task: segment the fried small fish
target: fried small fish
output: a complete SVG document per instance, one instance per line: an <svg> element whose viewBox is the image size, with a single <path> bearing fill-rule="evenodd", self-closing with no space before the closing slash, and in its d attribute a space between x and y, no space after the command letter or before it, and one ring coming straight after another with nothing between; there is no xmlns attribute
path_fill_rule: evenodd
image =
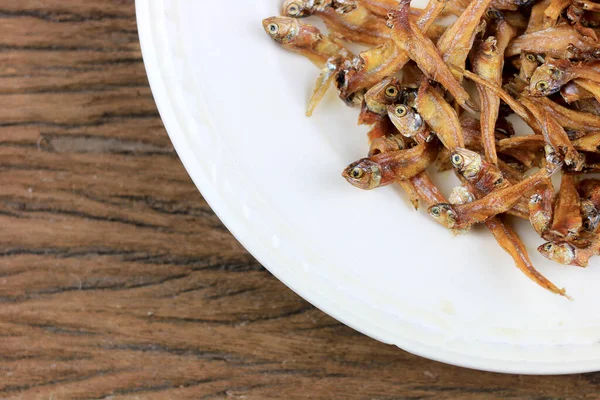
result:
<svg viewBox="0 0 600 400"><path fill-rule="evenodd" d="M392 28L392 37L397 47L406 52L412 60L416 62L426 76L442 84L446 90L450 92L460 106L467 110L475 113L479 111L478 107L471 99L468 93L454 76L451 70L446 64L437 48L430 39L426 37L416 24L409 18L408 13L410 9L410 0L401 0L399 8L390 11L390 16L388 23Z"/></svg>
<svg viewBox="0 0 600 400"><path fill-rule="evenodd" d="M439 144L436 140L422 145L418 145L410 149L381 153L368 158L364 158L352 163L344 169L342 175L348 182L354 186L364 190L370 190L382 186L388 185L392 183L396 180L402 180L409 179L422 172L432 163L434 162L437 156Z"/></svg>
<svg viewBox="0 0 600 400"><path fill-rule="evenodd" d="M443 226L450 229L467 229L475 224L483 222L496 215L504 213L514 206L524 194L533 189L556 171L540 170L533 175L516 184L493 192L479 200L462 205L438 204L429 208L428 212L431 217Z"/></svg>
<svg viewBox="0 0 600 400"><path fill-rule="evenodd" d="M558 92L567 83L575 79L583 79L595 82L600 83L600 61L574 64L568 60L562 59L552 59L548 58L545 63L538 67L534 72L530 80L529 93L533 96L548 96Z"/></svg>

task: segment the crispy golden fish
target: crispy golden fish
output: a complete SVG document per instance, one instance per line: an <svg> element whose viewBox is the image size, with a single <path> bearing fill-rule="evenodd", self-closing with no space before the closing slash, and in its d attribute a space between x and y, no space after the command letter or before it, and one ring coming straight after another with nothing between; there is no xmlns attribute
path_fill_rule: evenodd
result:
<svg viewBox="0 0 600 400"><path fill-rule="evenodd" d="M539 124L528 109L500 87L499 86L480 77L478 75L467 70L452 67L453 69L461 73L462 75L475 83L484 87L491 91L508 105L514 113L515 113L520 117L537 133L541 133L541 129Z"/></svg>
<svg viewBox="0 0 600 400"><path fill-rule="evenodd" d="M293 18L285 17L271 17L263 20L262 24L266 33L276 42L280 44L284 49L303 55L312 61L318 68L323 68L329 60L337 58L346 58L351 56L347 49L323 35L316 27L304 24Z"/></svg>
<svg viewBox="0 0 600 400"><path fill-rule="evenodd" d="M474 72L484 79L494 83L500 87L502 84L502 74L504 66L504 52L510 41L516 34L516 30L503 20L497 22L497 28L496 37L490 36L484 41L480 42L476 49L472 58L472 63ZM476 85L480 99L481 107L481 133L486 157L489 162L497 165L497 157L495 139L495 132L497 119L499 114L500 98L484 86L480 85Z"/></svg>
<svg viewBox="0 0 600 400"><path fill-rule="evenodd" d="M465 178L474 188L478 194L484 196L496 190L504 188L511 185L508 181L504 179L503 175L497 166L491 163L485 161L480 154L470 150L462 148L456 148L451 155L451 160L452 164L459 174Z"/></svg>
<svg viewBox="0 0 600 400"><path fill-rule="evenodd" d="M351 57L351 53L345 48L339 44L322 35L320 31L315 27L304 24L293 18L285 17L273 17L264 19L262 23L266 33L276 42L284 48L290 51L303 55L309 59L323 71L318 78L306 112L307 116L311 116L314 110L325 94L333 82L339 65L342 61Z"/></svg>
<svg viewBox="0 0 600 400"><path fill-rule="evenodd" d="M387 106L389 105L398 103L402 99L403 90L399 80L395 77L392 76L384 79L375 85L365 93L364 99L366 107L373 113L381 115L387 114Z"/></svg>
<svg viewBox="0 0 600 400"><path fill-rule="evenodd" d="M522 53L519 57L519 62L518 66L519 70L519 78L525 83L529 83L532 76L535 70L539 67L540 63L539 59L535 54L531 53Z"/></svg>
<svg viewBox="0 0 600 400"><path fill-rule="evenodd" d="M314 15L322 19L329 30L339 36L351 42L369 45L377 45L383 43L389 39L389 29L386 29L386 25L385 20L371 13L365 8L355 1L344 1L340 6L340 2L322 2L311 0L287 0L283 3L282 10L282 14L286 16L296 18Z"/></svg>
<svg viewBox="0 0 600 400"><path fill-rule="evenodd" d="M528 33L520 36L511 42L505 54L508 57L519 55L524 52L526 53L543 54L547 56L558 58L568 58L572 56L579 56L586 53L593 54L600 51L600 43L590 38L583 35L570 25L566 24L562 24L539 31Z"/></svg>
<svg viewBox="0 0 600 400"><path fill-rule="evenodd" d="M452 165L459 175L465 181L470 185L478 198L485 196L497 190L505 188L511 185L510 181L504 178L502 171L495 165L485 161L481 155L473 151L462 148L456 148L450 156ZM524 219L528 219L529 213L528 207L525 198L518 201L508 212L508 213Z"/></svg>
<svg viewBox="0 0 600 400"><path fill-rule="evenodd" d="M435 80L444 86L454 97L458 104L466 110L474 113L478 112L478 107L471 99L468 93L456 79L450 69L445 63L436 47L430 39L426 37L416 24L410 20L408 13L410 9L410 0L401 0L400 7L391 11L388 22L392 28L392 38L398 47L406 52L412 60L414 60L428 78Z"/></svg>
<svg viewBox="0 0 600 400"><path fill-rule="evenodd" d="M282 9L282 15L294 18L301 18L310 16L316 13L323 12L329 9L339 13L347 13L355 10L358 6L357 0L312 0L308 1L304 0L289 0L283 2Z"/></svg>
<svg viewBox="0 0 600 400"><path fill-rule="evenodd" d="M449 204L438 204L429 208L428 213L439 223L443 226L449 229L467 229L475 224L483 222L496 215L506 212L516 204L523 195L534 188L541 183L557 170L549 171L543 169L515 185L507 187L491 193L481 199L474 202L462 205L453 206Z"/></svg>
<svg viewBox="0 0 600 400"><path fill-rule="evenodd" d="M600 179L589 179L591 173L600 173L600 7L598 0L430 0L425 9L410 8L410 0L283 0L282 16L263 20L264 31L284 49L306 56L321 70L306 111L309 116L333 83L344 103L358 109L358 125L365 125L370 145L367 157L349 164L341 174L354 187L367 190L396 183L404 190L415 209L426 203L430 217L455 233L466 233L473 225L484 223L521 271L542 288L569 298L565 293L536 270L521 239L504 218L506 214L525 219L546 243L537 249L547 258L567 265L586 266L592 256L600 255ZM454 188L447 199L427 173L435 168L439 171L451 170L461 183ZM327 35L297 19L312 16L322 19L328 29ZM512 124L514 114L522 119L534 133L516 131ZM352 42L369 46L355 57L345 43ZM558 170L562 172L560 187L556 192L551 179ZM439 19L453 13L457 18L449 24ZM473 101L471 89L478 90L479 105Z"/></svg>
<svg viewBox="0 0 600 400"><path fill-rule="evenodd" d="M390 119L402 136L414 139L419 144L423 144L432 141L435 135L430 130L428 126L420 115L416 110L409 106L404 104L388 105L388 115Z"/></svg>
<svg viewBox="0 0 600 400"><path fill-rule="evenodd" d="M390 39L383 44L374 48L360 53L345 69L341 70L337 80L338 88L340 92L340 96L345 99L351 99L355 93L372 86L383 79L388 77L401 70L410 59L407 53L396 46L393 40ZM426 34L437 18L444 9L446 0L430 0L422 15L418 18L416 24Z"/></svg>
<svg viewBox="0 0 600 400"><path fill-rule="evenodd" d="M538 186L535 193L529 198L528 206L530 223L534 229L542 238L546 236L552 222L554 201L554 189L551 181L549 178L546 182Z"/></svg>
<svg viewBox="0 0 600 400"><path fill-rule="evenodd" d="M410 149L378 154L368 158L364 158L353 163L343 170L342 175L348 182L354 186L364 190L370 190L382 186L388 185L397 180L402 180L409 179L422 172L436 160L439 145L437 141L431 142L416 146Z"/></svg>
<svg viewBox="0 0 600 400"><path fill-rule="evenodd" d="M457 114L453 107L447 103L442 94L435 88L424 81L421 85L417 96L416 107L419 114L426 122L436 134L446 148L451 150L457 147L465 147L463 134L461 124Z"/></svg>
<svg viewBox="0 0 600 400"><path fill-rule="evenodd" d="M600 62L594 62L574 64L568 60L560 59L547 59L545 63L538 67L534 72L530 80L529 93L533 96L548 96L558 92L565 84L575 79L583 79L595 82L600 82Z"/></svg>
<svg viewBox="0 0 600 400"><path fill-rule="evenodd" d="M600 236L595 235L588 246L580 248L566 241L552 242L548 242L538 247L538 251L545 257L561 264L583 267L587 267L589 263L589 259L600 254Z"/></svg>
<svg viewBox="0 0 600 400"><path fill-rule="evenodd" d="M492 232L497 241L503 249L511 255L516 265L522 273L537 284L553 293L570 298L566 293L564 288L559 288L538 271L533 265L529 257L525 246L518 235L508 224L504 223L498 218L492 218L486 221L486 225Z"/></svg>
<svg viewBox="0 0 600 400"><path fill-rule="evenodd" d="M420 199L426 203L429 207L441 202L445 202L445 198L429 177L425 171L411 178L411 182L414 186L418 194Z"/></svg>
<svg viewBox="0 0 600 400"><path fill-rule="evenodd" d="M383 137L377 139L372 142L369 153L369 158L379 154L393 151L404 150L406 147L406 143L404 138L398 135L391 136ZM407 194L411 203L415 209L419 209L419 195L413 183L409 180L405 180L397 179L396 182Z"/></svg>
<svg viewBox="0 0 600 400"><path fill-rule="evenodd" d="M464 68L467 57L473 45L476 33L480 31L480 25L481 21L492 0L473 0L466 8L460 16L444 33L437 43L437 47L444 61L461 68ZM485 30L485 23L482 29Z"/></svg>
<svg viewBox="0 0 600 400"><path fill-rule="evenodd" d="M561 15L567 8L569 6L573 3L573 0L551 0L547 7L544 11L544 17L548 22L544 28L555 26L559 19Z"/></svg>
<svg viewBox="0 0 600 400"><path fill-rule="evenodd" d="M542 109L554 115L561 126L566 129L581 132L584 134L596 132L600 131L600 116L593 114L574 110L563 106L547 98L539 98L536 102ZM573 145L577 148L575 141Z"/></svg>
<svg viewBox="0 0 600 400"><path fill-rule="evenodd" d="M561 183L560 189L557 196L555 206L553 210L553 220L550 230L554 233L568 239L578 234L582 227L581 207L579 195L575 184L574 175L567 173L563 173Z"/></svg>
<svg viewBox="0 0 600 400"><path fill-rule="evenodd" d="M498 217L493 217L484 222L490 230L499 244L513 259L517 267L529 278L542 287L556 294L565 295L565 290L559 288L537 271L531 262L526 249L522 241L515 231ZM479 197L463 185L456 187L453 191L449 199L452 204L463 204L472 202L497 188L494 178L486 177L485 167L480 167L484 163L482 159L474 157L474 153L467 150L462 149L453 155L453 163L465 178L472 189L480 192ZM488 164L492 176L502 176L500 172L494 170L495 166ZM508 183L503 183L504 188Z"/></svg>
<svg viewBox="0 0 600 400"><path fill-rule="evenodd" d="M552 163L563 162L575 171L580 171L583 167L583 158L577 151L571 142L568 136L563 128L557 120L554 115L538 107L536 99L524 96L521 96L519 100L526 106L537 121L541 128L544 139L549 148L546 152L548 161ZM554 157L558 158L556 161Z"/></svg>

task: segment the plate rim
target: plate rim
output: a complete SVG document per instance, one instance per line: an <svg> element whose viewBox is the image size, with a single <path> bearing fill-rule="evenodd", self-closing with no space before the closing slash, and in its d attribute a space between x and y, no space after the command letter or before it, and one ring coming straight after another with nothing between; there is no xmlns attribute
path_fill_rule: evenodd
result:
<svg viewBox="0 0 600 400"><path fill-rule="evenodd" d="M184 121L179 120L178 116L182 111L178 110L166 94L170 91L178 95L183 89L176 80L170 79L174 76L173 67L168 57L160 57L160 48L170 48L165 35L156 35L157 29L161 29L165 23L159 18L152 18L164 13L164 0L135 0L138 31L143 59L150 86L162 121L178 155L188 174L211 208L227 228L242 245L249 252L280 281L308 302L342 323L374 339L388 344L392 344L408 352L428 359L462 367L493 372L505 373L551 375L591 372L600 370L600 359L584 360L574 362L546 361L528 361L524 352L515 351L515 359L510 360L476 356L445 349L441 345L427 344L412 340L405 336L400 340L399 334L390 332L341 307L336 307L335 302L310 288L294 282L294 275L287 273L288 269L278 264L269 252L273 251L272 247L252 242L242 228L248 222L238 220L234 214L227 210L227 204L207 176L208 171L204 171L187 144L182 128ZM176 4L180 0L169 0Z"/></svg>

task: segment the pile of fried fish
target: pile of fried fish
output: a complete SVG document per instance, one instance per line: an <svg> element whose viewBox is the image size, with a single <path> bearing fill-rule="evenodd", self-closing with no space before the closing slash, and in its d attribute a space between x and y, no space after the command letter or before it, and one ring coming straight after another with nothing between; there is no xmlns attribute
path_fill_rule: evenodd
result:
<svg viewBox="0 0 600 400"><path fill-rule="evenodd" d="M511 215L527 220L545 242L537 250L547 258L562 264L585 267L592 256L600 254L600 181L583 175L600 171L600 5L590 0L430 0L425 9L411 7L410 0L286 0L281 15L263 20L264 31L283 48L305 56L321 70L306 111L309 117L332 84L346 105L360 109L358 123L369 127L370 148L367 157L350 164L342 174L352 186L368 190L395 183L405 191L415 208L426 203L430 217L453 232L466 232L476 224L484 224L525 275L550 292L569 297L533 267L524 244L504 216ZM438 171L453 170L461 182L446 198L427 175L433 165ZM530 127L532 132L516 132L508 117L514 114ZM301 19L312 16L322 19L328 31L328 35ZM366 45L368 49L354 55L347 43ZM556 191L550 178L560 170L560 188Z"/></svg>

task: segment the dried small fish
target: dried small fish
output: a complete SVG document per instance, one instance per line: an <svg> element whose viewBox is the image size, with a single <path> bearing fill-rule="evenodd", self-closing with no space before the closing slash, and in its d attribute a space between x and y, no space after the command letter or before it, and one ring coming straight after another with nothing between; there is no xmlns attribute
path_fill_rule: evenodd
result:
<svg viewBox="0 0 600 400"><path fill-rule="evenodd" d="M541 128L542 134L547 145L546 153L548 162L554 164L563 162L575 171L580 171L583 167L583 158L577 151L571 142L568 136L560 124L552 114L541 109L537 106L535 98L521 96L520 100L529 110L535 118Z"/></svg>
<svg viewBox="0 0 600 400"><path fill-rule="evenodd" d="M421 85L417 96L416 107L418 112L436 134L446 148L452 150L458 147L465 147L461 124L457 114L453 107L446 102L442 94L435 88L424 81Z"/></svg>
<svg viewBox="0 0 600 400"><path fill-rule="evenodd" d="M554 201L554 189L551 180L548 179L545 183L541 184L536 190L535 194L532 195L529 200L529 209L530 221L532 226L541 238L546 236L552 222Z"/></svg>
<svg viewBox="0 0 600 400"><path fill-rule="evenodd" d="M393 40L389 40L381 45L369 50L363 52L343 69L337 78L337 83L340 93L340 97L346 100L351 99L355 93L370 87L401 70L410 59L406 52L398 48ZM445 6L447 0L430 0L422 15L417 19L416 24L426 35L436 19L442 12Z"/></svg>
<svg viewBox="0 0 600 400"><path fill-rule="evenodd" d="M520 238L503 217L506 213L525 219L546 242L537 249L547 258L568 265L586 266L592 256L600 255L600 180L580 178L600 170L600 7L595 0L432 0L423 10L410 7L410 0L284 0L283 16L266 19L263 23L266 32L285 49L307 56L321 71L306 112L309 116L333 82L346 105L360 108L358 123L369 126L368 137L370 144L368 155L346 167L341 175L353 186L366 190L397 183L416 209L421 201L428 206L428 214L441 225L456 232L465 233L475 224L484 223L521 271L534 282L553 293L570 297L535 269ZM426 172L433 163L440 171L452 169L461 182L447 200ZM312 15L322 19L329 30L329 37L296 19ZM533 130L532 134L517 133L508 119L514 112ZM355 57L345 46L343 40L373 46ZM471 98L464 84L465 78L474 83L479 95L480 108ZM558 171L562 172L560 188L556 194L550 177ZM446 27L436 20L450 13L459 17Z"/></svg>
<svg viewBox="0 0 600 400"><path fill-rule="evenodd" d="M600 131L600 116L584 112L574 110L564 107L553 101L547 98L540 98L535 101L541 108L555 116L560 125L566 129L581 132L584 134L596 132ZM577 145L574 141L573 145L577 148Z"/></svg>
<svg viewBox="0 0 600 400"><path fill-rule="evenodd" d="M414 139L417 143L422 144L432 141L435 135L431 131L420 115L410 106L404 104L388 105L388 115L390 119L402 136Z"/></svg>
<svg viewBox="0 0 600 400"><path fill-rule="evenodd" d="M357 2L347 0L342 2L336 1L290 0L286 0L282 7L282 14L286 16L295 18L313 15L317 16L322 19L329 30L340 37L352 42L369 45L377 45L383 43L389 39L389 29L386 28L385 20L371 13Z"/></svg>
<svg viewBox="0 0 600 400"><path fill-rule="evenodd" d="M597 234L600 226L600 211L596 207L592 201L588 200L581 200L581 214L583 223L582 224L583 228L588 232Z"/></svg>
<svg viewBox="0 0 600 400"><path fill-rule="evenodd" d="M506 56L510 57L519 55L523 53L545 54L547 56L558 58L570 58L574 56L578 58L586 54L594 54L600 51L600 44L592 39L583 35L570 25L566 24L562 24L539 31L528 33L520 36L511 42L506 52Z"/></svg>
<svg viewBox="0 0 600 400"><path fill-rule="evenodd" d="M497 241L503 249L511 255L517 267L530 279L540 286L553 293L570 298L566 293L566 289L558 287L535 269L529 257L525 246L518 235L508 224L504 223L498 218L490 218L485 224L492 232Z"/></svg>
<svg viewBox="0 0 600 400"><path fill-rule="evenodd" d="M437 141L431 142L416 146L410 149L381 153L368 158L364 158L352 163L343 171L342 175L350 184L364 190L370 190L382 186L388 185L397 180L402 180L409 179L422 172L436 159L439 145Z"/></svg>
<svg viewBox="0 0 600 400"><path fill-rule="evenodd" d="M510 41L516 34L516 30L503 20L497 22L496 37L490 36L484 41L480 42L472 58L473 69L481 78L494 83L499 86L502 84L502 74L504 66L504 52ZM500 98L487 88L481 85L477 85L481 106L481 124L482 140L484 147L486 157L492 164L497 164L497 157L495 139L495 130L499 112L500 102Z"/></svg>
<svg viewBox="0 0 600 400"><path fill-rule="evenodd" d="M530 80L529 93L533 96L547 96L556 93L567 83L575 79L583 79L595 82L600 83L600 62L582 63L574 64L567 60L561 59L547 59L545 63L538 67L534 72Z"/></svg>
<svg viewBox="0 0 600 400"><path fill-rule="evenodd" d="M467 149L457 148L450 156L452 165L464 181L468 183L479 199L493 192L507 187L512 184L509 180L505 179L501 170L495 165L488 162L478 153ZM528 219L529 212L525 198L518 201L507 213L511 214L524 219ZM523 179L519 179L516 183L520 182Z"/></svg>
<svg viewBox="0 0 600 400"><path fill-rule="evenodd" d="M444 62L438 50L431 40L425 36L419 28L408 16L410 0L401 0L399 8L390 11L390 18L388 22L392 27L392 37L397 47L406 52L412 60L414 60L428 78L435 80L443 85L454 97L459 104L468 111L474 112L478 112L478 107L471 99L468 93L456 79L448 66Z"/></svg>
<svg viewBox="0 0 600 400"><path fill-rule="evenodd" d="M334 81L338 67L342 61L351 57L351 53L345 48L336 42L322 35L320 31L315 27L300 23L297 19L286 17L272 17L263 20L263 26L265 30L274 41L280 44L284 48L293 52L303 55L309 59L322 70L321 74L318 78L306 111L306 116L311 116L314 110L325 94L328 89Z"/></svg>
<svg viewBox="0 0 600 400"><path fill-rule="evenodd" d="M369 111L376 114L381 115L387 114L387 106L398 103L402 99L403 89L398 79L392 76L384 79L380 82L376 84L366 92L364 98L365 104Z"/></svg>
<svg viewBox="0 0 600 400"><path fill-rule="evenodd" d="M386 137L378 138L372 142L369 153L369 157L372 157L378 154L406 149L407 147L406 140L402 137L398 135L394 135ZM407 193L409 200L415 209L419 209L419 194L415 186L410 179L406 180L397 179L396 183Z"/></svg>
<svg viewBox="0 0 600 400"><path fill-rule="evenodd" d="M518 68L519 66L519 77L522 81L526 83L530 82L532 76L535 70L539 67L540 63L538 57L532 53L522 53L519 58L520 62Z"/></svg>
<svg viewBox="0 0 600 400"><path fill-rule="evenodd" d="M271 17L263 20L262 24L266 32L274 41L278 43L287 50L298 53L310 59L318 68L323 68L332 59L351 57L351 53L341 45L325 36L316 27L304 24L293 18L285 17Z"/></svg>
<svg viewBox="0 0 600 400"><path fill-rule="evenodd" d="M466 8L460 16L444 33L437 43L437 47L444 61L457 67L464 68L466 59L473 45L477 32L481 31L485 31L485 23L480 27L481 21L492 0L473 0Z"/></svg>
<svg viewBox="0 0 600 400"><path fill-rule="evenodd" d="M506 212L514 206L524 194L533 189L554 173L555 171L540 170L540 171L515 185L504 188L491 193L481 199L474 202L462 205L453 206L449 204L438 204L429 208L428 212L434 219L443 226L450 229L467 229L475 224L483 222L496 215Z"/></svg>
<svg viewBox="0 0 600 400"><path fill-rule="evenodd" d="M307 17L316 13L323 12L329 9L333 10L339 13L345 13L350 12L357 8L358 4L355 0L286 0L282 6L282 15L295 18Z"/></svg>
<svg viewBox="0 0 600 400"><path fill-rule="evenodd" d="M582 227L581 207L580 200L573 175L568 173L563 173L561 183L560 189L557 196L555 206L553 210L553 221L550 229L552 233L565 238L568 240L572 237L577 235Z"/></svg>
<svg viewBox="0 0 600 400"><path fill-rule="evenodd" d="M595 236L590 245L583 248L579 248L566 241L556 242L548 242L538 247L538 251L545 257L560 264L584 267L588 267L589 259L592 257L600 254L600 237Z"/></svg>

